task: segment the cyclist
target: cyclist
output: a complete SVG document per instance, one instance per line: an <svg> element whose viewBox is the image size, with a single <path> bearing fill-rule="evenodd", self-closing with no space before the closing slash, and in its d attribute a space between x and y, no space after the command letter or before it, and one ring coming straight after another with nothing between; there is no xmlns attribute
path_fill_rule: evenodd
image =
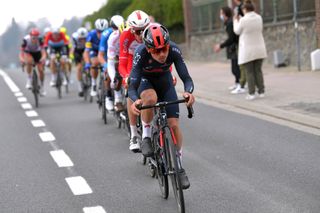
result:
<svg viewBox="0 0 320 213"><path fill-rule="evenodd" d="M43 45L43 41L40 37L40 33L38 29L36 28L32 28L29 34L24 37L21 46L19 57L20 61L23 65L25 64L27 68L27 76L28 74L26 86L27 90L32 88L32 65L36 63L38 71L40 82L40 93L41 95L45 95L44 86L44 65L46 57L46 53Z"/></svg>
<svg viewBox="0 0 320 213"><path fill-rule="evenodd" d="M116 65L118 63L119 51L119 41L120 33L119 28L124 22L123 16L118 15L114 15L110 20L110 25L112 30L111 33L105 33L106 31L103 32L102 37L100 42L99 55L98 55L100 63L103 64L106 80L105 82L106 86L109 90L105 99L106 105L107 110L113 110L114 106L113 99L112 101L111 93L110 89L114 89L115 108L117 112L122 111L124 108L122 103L122 99L121 86L122 80L117 70ZM107 54L104 53L107 52Z"/></svg>
<svg viewBox="0 0 320 213"><path fill-rule="evenodd" d="M72 75L71 74L72 66L72 54L71 56L70 52L72 48L72 42L70 42L70 37L67 33L67 28L65 27L60 27L60 32L64 34L68 42L67 50L67 54L68 58L66 62L66 68L68 72L68 76Z"/></svg>
<svg viewBox="0 0 320 213"><path fill-rule="evenodd" d="M78 93L80 97L83 97L84 93L83 95L82 81L81 83L82 77L82 71L84 59L83 61L83 55L85 48L86 39L88 35L88 32L86 28L82 27L80 27L77 31L72 34L72 36L73 46L72 46L70 54L74 56L74 61L76 65L78 85Z"/></svg>
<svg viewBox="0 0 320 213"><path fill-rule="evenodd" d="M129 15L127 20L129 27L122 32L120 36L119 71L120 75L124 80L126 82L129 76L132 67L133 55L136 48L138 46L142 43L142 37L141 35L144 29L149 25L150 21L149 16L144 12L140 10L136 10ZM127 101L127 106L129 118L131 135L129 149L134 152L140 151L139 135L137 129L136 122L137 124L137 118L135 114L131 110L131 106L133 102L128 98Z"/></svg>
<svg viewBox="0 0 320 213"><path fill-rule="evenodd" d="M184 90L183 97L188 99L187 106L191 106L194 102L194 97L192 94L194 87L193 83L178 47L174 42L170 41L168 30L164 26L157 24L151 24L143 33L143 39L144 45L139 46L135 53L132 71L130 75L129 98L134 102L131 106L132 112L139 116L140 112L136 106L139 105L151 105L155 104L159 101L172 101L177 100L177 96L170 71L170 66L174 63L177 71L184 84ZM143 110L141 114L143 131L141 147L142 154L147 157L153 155L153 151L151 143L151 128L150 124L153 117L153 109ZM177 141L177 154L180 158L181 163L182 151L182 134L179 125L179 109L178 104L166 107L169 126L173 129L174 135ZM183 188L185 189L189 188L190 184L184 169L180 166L179 174Z"/></svg>
<svg viewBox="0 0 320 213"><path fill-rule="evenodd" d="M99 62L97 57L98 55L99 47L101 36L103 31L108 28L108 21L105 19L97 19L95 22L95 29L90 31L87 37L86 44L85 53L84 51L85 70L89 70L90 68L92 79L91 77L92 85L92 86L90 94L91 96L95 96L97 95L96 84L96 80L98 76L98 72L97 67L99 66Z"/></svg>
<svg viewBox="0 0 320 213"><path fill-rule="evenodd" d="M61 69L64 73L66 70L65 66L68 58L67 54L67 50L68 42L64 34L60 32L59 28L53 28L52 31L47 34L44 44L45 48L49 48L50 62L50 68L52 73L52 77L50 82L50 86L54 87L56 85L57 73L55 59L56 61L56 55L58 52L61 56L60 61L61 65ZM67 85L67 81L64 77L63 84L63 85Z"/></svg>

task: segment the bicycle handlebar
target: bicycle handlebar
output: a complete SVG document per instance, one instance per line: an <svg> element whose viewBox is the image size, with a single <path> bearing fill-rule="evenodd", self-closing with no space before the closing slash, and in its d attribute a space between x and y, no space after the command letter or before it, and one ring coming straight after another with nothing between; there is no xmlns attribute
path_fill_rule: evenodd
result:
<svg viewBox="0 0 320 213"><path fill-rule="evenodd" d="M162 102L159 102L153 105L148 105L142 106L140 105L136 106L139 110L150 109L150 108L161 107L159 108L164 107L168 105L178 104L187 102L189 100L187 98L183 99L180 99L175 101L165 102L166 101ZM194 107L191 106L187 107L188 113L188 118L192 118L194 113L193 108Z"/></svg>

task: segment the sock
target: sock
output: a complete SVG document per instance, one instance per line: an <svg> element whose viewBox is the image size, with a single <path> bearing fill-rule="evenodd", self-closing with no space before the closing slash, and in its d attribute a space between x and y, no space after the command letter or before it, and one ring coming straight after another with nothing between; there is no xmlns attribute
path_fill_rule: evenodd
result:
<svg viewBox="0 0 320 213"><path fill-rule="evenodd" d="M83 91L82 84L82 82L80 81L78 81L78 91L81 92Z"/></svg>
<svg viewBox="0 0 320 213"><path fill-rule="evenodd" d="M138 137L139 135L137 129L138 128L134 125L130 125L131 134L131 138L135 137L134 136Z"/></svg>
<svg viewBox="0 0 320 213"><path fill-rule="evenodd" d="M176 151L178 153L176 153L179 159L180 163L178 162L180 168L182 168L182 146L181 149Z"/></svg>
<svg viewBox="0 0 320 213"><path fill-rule="evenodd" d="M93 78L91 78L92 86L96 86L96 80Z"/></svg>
<svg viewBox="0 0 320 213"><path fill-rule="evenodd" d="M151 138L151 127L150 123L146 123L143 121L142 120L142 125L143 129L142 134L143 132L142 137L143 138L147 137Z"/></svg>

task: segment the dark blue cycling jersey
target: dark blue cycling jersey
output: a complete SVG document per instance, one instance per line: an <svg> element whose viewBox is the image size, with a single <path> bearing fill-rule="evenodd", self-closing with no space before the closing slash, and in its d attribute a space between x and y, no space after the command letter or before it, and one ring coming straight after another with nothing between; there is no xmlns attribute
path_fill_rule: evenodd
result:
<svg viewBox="0 0 320 213"><path fill-rule="evenodd" d="M133 66L132 70L130 74L130 83L128 91L129 98L133 101L136 101L139 97L138 89L142 78L144 79L148 79L152 81L156 78L158 79L167 78L171 78L166 81L161 82L172 82L172 78L171 75L167 75L170 71L170 66L174 63L176 69L179 76L182 80L184 84L184 88L186 92L193 93L194 85L181 54L181 51L175 43L170 41L169 53L165 63L162 64L153 59L151 55L147 50L144 44L138 46L136 50L134 55ZM169 89L168 87L173 87L172 83L168 83L164 86L163 83L156 86L161 87Z"/></svg>

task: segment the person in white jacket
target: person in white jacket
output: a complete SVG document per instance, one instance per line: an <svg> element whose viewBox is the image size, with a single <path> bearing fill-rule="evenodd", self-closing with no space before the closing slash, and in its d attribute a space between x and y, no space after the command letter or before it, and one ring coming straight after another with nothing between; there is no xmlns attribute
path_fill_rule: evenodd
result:
<svg viewBox="0 0 320 213"><path fill-rule="evenodd" d="M247 100L251 100L255 99L255 90L257 86L258 92L259 97L264 97L265 89L262 68L263 59L267 57L267 53L265 44L263 36L263 24L262 17L253 11L255 10L254 6L250 0L246 0L243 5L242 8L244 15L241 19L235 18L234 21L234 32L239 35L239 50L238 61L239 65L243 65L245 67L247 75L248 89L249 94L246 97Z"/></svg>

